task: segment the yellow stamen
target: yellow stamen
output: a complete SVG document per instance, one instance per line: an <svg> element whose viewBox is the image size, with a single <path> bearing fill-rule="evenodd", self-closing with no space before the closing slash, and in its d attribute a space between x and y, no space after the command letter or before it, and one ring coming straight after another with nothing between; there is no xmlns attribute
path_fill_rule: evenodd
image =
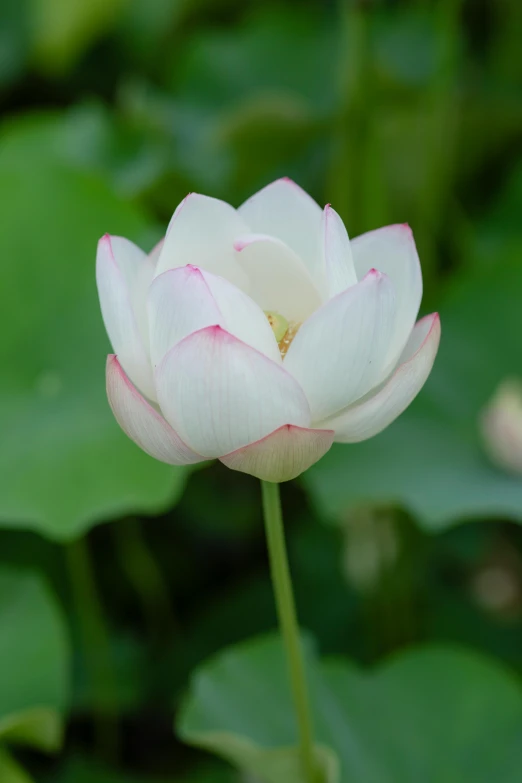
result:
<svg viewBox="0 0 522 783"><path fill-rule="evenodd" d="M282 339L278 343L281 355L284 358L301 325L302 324L292 321L288 323L288 328Z"/></svg>
<svg viewBox="0 0 522 783"><path fill-rule="evenodd" d="M274 311L265 311L265 314L274 333L277 342L279 343L284 337L289 327L289 322L282 316Z"/></svg>
<svg viewBox="0 0 522 783"><path fill-rule="evenodd" d="M292 321L288 321L278 313L274 311L265 311L265 314L273 331L280 350L281 356L284 358L291 344L302 323Z"/></svg>

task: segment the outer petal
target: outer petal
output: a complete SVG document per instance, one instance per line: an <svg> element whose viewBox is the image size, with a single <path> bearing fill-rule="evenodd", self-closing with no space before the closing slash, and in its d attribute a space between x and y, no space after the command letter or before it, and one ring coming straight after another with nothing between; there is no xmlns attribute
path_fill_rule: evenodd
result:
<svg viewBox="0 0 522 783"><path fill-rule="evenodd" d="M323 238L323 254L328 286L328 296L332 297L358 282L354 266L349 238L343 222L339 215L330 205L326 205L323 214L322 226Z"/></svg>
<svg viewBox="0 0 522 783"><path fill-rule="evenodd" d="M218 325L280 364L281 360L279 349L272 330L264 313L249 297L229 282L208 272L190 265L165 272L155 278L150 288L148 301L152 364L157 366L170 348L192 332L211 325Z"/></svg>
<svg viewBox="0 0 522 783"><path fill-rule="evenodd" d="M383 367L389 344L391 326L393 322L395 305L393 286L386 276L373 270L360 283L347 289L324 305L302 325L290 346L283 365L297 380L304 390L312 411L312 420L316 422L342 409L365 394L382 379Z"/></svg>
<svg viewBox="0 0 522 783"><path fill-rule="evenodd" d="M366 233L352 240L351 245L355 269L359 280L373 267L384 273L392 280L396 291L397 303L397 312L387 364L389 371L393 367L405 346L415 322L422 297L422 276L420 264L412 232L408 224L397 224Z"/></svg>
<svg viewBox="0 0 522 783"><path fill-rule="evenodd" d="M140 394L126 376L116 356L110 354L107 359L106 374L107 391L109 402L116 419L125 433L147 453L158 460L174 465L197 463L205 459L189 448L163 418Z"/></svg>
<svg viewBox="0 0 522 783"><path fill-rule="evenodd" d="M168 228L156 269L156 276L167 270L190 264L197 266L221 276L243 289L247 290L247 279L236 262L233 244L236 237L247 232L248 228L235 209L226 202L198 194L194 193L188 195L175 211Z"/></svg>
<svg viewBox="0 0 522 783"><path fill-rule="evenodd" d="M393 375L379 391L368 399L323 422L322 425L334 428L336 442L353 443L370 438L383 430L403 412L418 394L428 377L433 365L440 341L440 317L435 313L418 321L401 358L401 363Z"/></svg>
<svg viewBox="0 0 522 783"><path fill-rule="evenodd" d="M191 334L171 349L156 371L156 382L161 408L166 418L186 442L208 458L221 456L261 439L280 426L289 423L304 427L310 425L310 411L304 394L298 383L279 365L217 326L212 326Z"/></svg>
<svg viewBox="0 0 522 783"><path fill-rule="evenodd" d="M105 235L98 243L96 270L96 277L103 319L111 343L128 375L141 391L151 399L155 399L155 392L148 350L148 329L145 306L146 293L153 274L153 266L141 250L126 239Z"/></svg>
<svg viewBox="0 0 522 783"><path fill-rule="evenodd" d="M238 238L234 244L241 267L249 278L251 295L263 310L272 310L278 312L288 320L303 321L322 304L321 297L307 269L301 260L287 244L268 235L250 234Z"/></svg>
<svg viewBox="0 0 522 783"><path fill-rule="evenodd" d="M326 283L320 255L322 211L318 204L303 190L289 178L285 177L269 184L251 197L239 207L238 212L248 225L252 232L270 235L286 243L303 261L307 267L312 278L322 293L326 292Z"/></svg>
<svg viewBox="0 0 522 783"><path fill-rule="evenodd" d="M328 451L332 444L334 436L334 430L322 430L302 428L290 425L284 425L264 438L243 448L237 450L221 458L221 462L230 468L253 475L262 480L274 482L281 482L290 480L298 476L323 456Z"/></svg>

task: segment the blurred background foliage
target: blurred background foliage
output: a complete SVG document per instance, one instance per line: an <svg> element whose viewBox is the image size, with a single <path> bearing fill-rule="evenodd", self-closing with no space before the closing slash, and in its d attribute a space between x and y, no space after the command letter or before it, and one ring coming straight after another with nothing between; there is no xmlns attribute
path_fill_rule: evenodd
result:
<svg viewBox="0 0 522 783"><path fill-rule="evenodd" d="M277 642L269 636L255 644L244 640L275 628L256 481L216 466L175 470L151 460L121 434L104 399L104 360L108 350L94 284L94 246L102 233L124 234L149 249L160 236L177 203L192 189L238 203L269 181L285 174L341 213L351 236L388 223L408 221L414 230L426 280L423 311L441 310L443 333L440 353L427 387L403 417L376 439L354 446L337 446L283 495L301 621L316 640L309 650L320 739L340 757L342 781L380 783L455 780L514 783L522 767L522 481L490 465L481 443L478 422L482 408L504 377L522 375L522 4L517 0L265 0L0 0L0 236L2 311L0 414L0 781L7 783L228 783L241 779L227 766L173 738L172 719L178 717L178 736L193 744L217 751L267 781L281 781L279 745L292 744L292 726ZM240 645L202 667L185 702L190 671L226 646ZM316 652L350 658L320 665ZM294 782L291 757L284 757L285 781ZM378 668L365 675L354 663Z"/></svg>

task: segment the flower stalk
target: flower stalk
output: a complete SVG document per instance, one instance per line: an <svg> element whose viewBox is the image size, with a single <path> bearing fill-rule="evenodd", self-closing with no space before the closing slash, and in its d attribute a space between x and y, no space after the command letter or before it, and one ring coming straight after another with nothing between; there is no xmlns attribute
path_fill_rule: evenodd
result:
<svg viewBox="0 0 522 783"><path fill-rule="evenodd" d="M299 738L299 750L304 783L319 783L318 770L314 750L313 725L303 656L285 540L280 499L279 484L261 481L262 491L263 510L271 573L278 617L288 665Z"/></svg>

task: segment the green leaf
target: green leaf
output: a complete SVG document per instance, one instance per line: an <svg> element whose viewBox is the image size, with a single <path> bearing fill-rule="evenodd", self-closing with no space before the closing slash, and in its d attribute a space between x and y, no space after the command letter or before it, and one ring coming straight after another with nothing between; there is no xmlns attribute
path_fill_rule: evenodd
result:
<svg viewBox="0 0 522 783"><path fill-rule="evenodd" d="M7 716L0 719L0 739L4 742L29 745L50 752L58 750L60 746L62 737L62 727L61 718L56 709L45 707L34 707Z"/></svg>
<svg viewBox="0 0 522 783"><path fill-rule="evenodd" d="M400 654L368 674L343 661L337 659L320 664L308 647L308 670L318 742L330 749L331 778L343 783L417 783L421 780L511 783L522 762L522 686L514 676L488 659L463 650L427 647ZM285 748L295 741L294 721L281 646L275 637L265 637L229 649L201 667L194 679L189 697L177 727L183 740L213 751L248 771L254 771L269 783L291 783L293 771L272 765L274 758L289 764L291 751ZM334 752L339 764L339 776L335 777Z"/></svg>
<svg viewBox="0 0 522 783"><path fill-rule="evenodd" d="M301 783L302 777L295 741L294 720L283 651L278 641L271 636L230 648L202 667L194 679L190 698L181 715L178 725L180 737L188 742L217 753L241 769L259 776L268 783ZM316 753L322 774L321 783L338 783L338 760L328 747L317 746ZM310 662L313 658L311 645L306 643L305 650L310 676L315 674Z"/></svg>
<svg viewBox="0 0 522 783"><path fill-rule="evenodd" d="M4 783L32 783L32 780L5 749L0 746L0 780Z"/></svg>
<svg viewBox="0 0 522 783"><path fill-rule="evenodd" d="M130 442L115 422L106 400L104 374L105 358L110 349L100 314L94 278L94 263L97 239L106 231L149 242L150 226L140 211L119 199L104 182L87 173L73 170L48 154L48 143L22 125L12 125L0 144L0 200L3 205L3 227L0 237L0 254L5 260L3 282L3 317L9 327L2 342L1 358L4 371L0 396L0 518L4 526L32 529L63 541L81 533L95 523L130 512L154 513L165 509L181 492L189 471L157 463Z"/></svg>
<svg viewBox="0 0 522 783"><path fill-rule="evenodd" d="M399 654L377 669L373 675L363 674L340 661L325 663L323 670L328 697L334 697L322 711L327 731L329 725L346 739L337 746L347 780L412 783L423 779L455 781L472 780L476 783L486 783L492 780L509 783L522 760L522 748L517 738L522 730L522 690L520 681L497 664L472 652L442 647L427 647ZM338 710L344 712L344 720L332 719ZM350 749L349 734L353 735L354 748Z"/></svg>
<svg viewBox="0 0 522 783"><path fill-rule="evenodd" d="M87 3L64 0L31 0L32 23L34 34L34 45L36 59L44 71L59 72L68 70L81 56L91 43L107 30L114 25L127 1L125 0L91 0Z"/></svg>
<svg viewBox="0 0 522 783"><path fill-rule="evenodd" d="M62 736L62 716L67 704L69 684L69 647L63 618L47 586L35 574L2 568L0 572L0 743L23 744L48 752L54 752L60 747Z"/></svg>
<svg viewBox="0 0 522 783"><path fill-rule="evenodd" d="M0 723L2 734L10 731L19 735L22 729L17 715L26 710L32 724L39 720L37 707L42 709L41 723L46 708L62 712L66 706L68 695L68 680L69 650L63 618L47 586L35 574L2 568L0 572Z"/></svg>
<svg viewBox="0 0 522 783"><path fill-rule="evenodd" d="M255 779L267 783L302 783L303 775L298 751L293 747L274 749L260 748L256 744L228 732L211 732L208 737L196 739L193 743L210 751L215 751L239 768L255 776ZM339 766L336 756L326 747L316 746L316 755L319 773L318 783L339 783Z"/></svg>
<svg viewBox="0 0 522 783"><path fill-rule="evenodd" d="M442 337L440 350L431 376L419 397L403 415L382 434L361 444L337 446L303 476L303 481L319 508L332 518L340 520L356 506L366 504L396 504L406 507L427 529L438 530L467 519L501 516L522 522L522 480L506 474L488 462L481 443L479 431L480 412L500 382L508 376L522 376L522 359L520 351L520 292L522 288L522 268L518 257L502 259L502 275L495 267L469 273L453 282L441 306Z"/></svg>

